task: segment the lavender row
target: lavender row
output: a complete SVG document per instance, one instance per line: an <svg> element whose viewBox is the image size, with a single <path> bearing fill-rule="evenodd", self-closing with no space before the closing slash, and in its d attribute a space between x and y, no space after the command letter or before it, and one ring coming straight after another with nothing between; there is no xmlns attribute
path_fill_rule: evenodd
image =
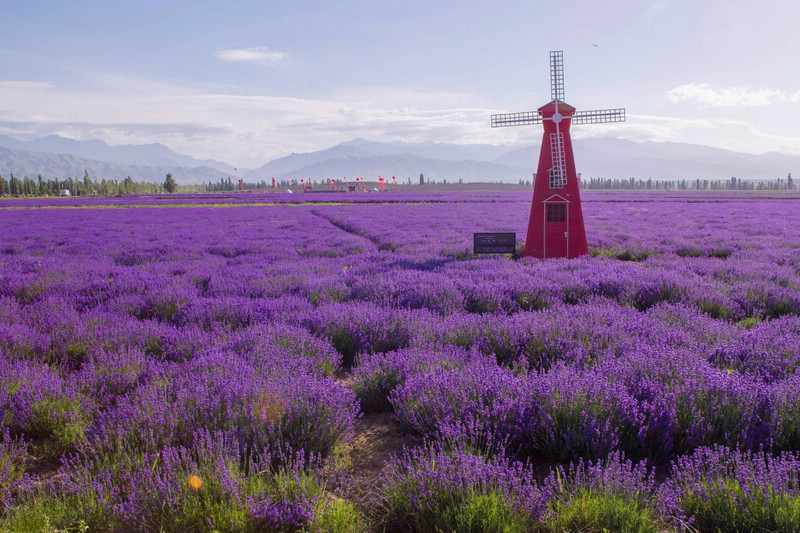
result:
<svg viewBox="0 0 800 533"><path fill-rule="evenodd" d="M797 375L769 384L747 375L720 369L684 350L664 347L642 347L622 357L612 357L583 369L558 362L550 371L529 373L525 367L504 368L476 350L440 349L409 349L387 354L363 355L354 371L354 388L368 410L393 410L405 424L434 439L480 439L487 451L509 446L523 456L560 460L602 457L617 449L631 457L646 458L661 464L701 446L723 444L744 449L800 450L800 435L795 424L800 412L800 403L792 393L797 386Z"/></svg>
<svg viewBox="0 0 800 533"><path fill-rule="evenodd" d="M672 464L669 477L662 483L656 482L656 472L644 462L634 463L616 451L597 461L578 461L566 467L557 467L541 481L534 479L529 464L475 453L467 447L450 447L433 444L409 451L389 463L385 476L387 496L381 510L382 524L385 528L418 531L430 530L477 531L762 531L791 532L796 530L800 497L800 454L790 453L774 456L760 452L742 452L723 447L702 448Z"/></svg>

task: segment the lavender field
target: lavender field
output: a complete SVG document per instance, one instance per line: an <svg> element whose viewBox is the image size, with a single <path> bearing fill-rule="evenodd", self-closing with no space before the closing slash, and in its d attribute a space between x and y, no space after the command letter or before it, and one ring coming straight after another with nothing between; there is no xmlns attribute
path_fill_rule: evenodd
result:
<svg viewBox="0 0 800 533"><path fill-rule="evenodd" d="M798 531L800 509L800 197L685 193L584 192L583 205L590 255L574 260L538 260L472 255L473 231L515 231L522 240L527 226L531 192L507 192L249 195L0 201L0 490L3 531ZM389 432L381 443L363 440L376 423Z"/></svg>

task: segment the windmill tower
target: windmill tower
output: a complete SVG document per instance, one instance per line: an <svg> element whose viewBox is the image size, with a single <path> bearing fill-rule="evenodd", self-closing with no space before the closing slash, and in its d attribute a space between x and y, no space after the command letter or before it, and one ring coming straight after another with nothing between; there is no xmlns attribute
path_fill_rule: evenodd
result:
<svg viewBox="0 0 800 533"><path fill-rule="evenodd" d="M578 177L576 172L569 129L571 124L609 123L625 121L625 108L587 111L579 111L564 102L563 51L550 51L551 101L536 111L491 115L491 127L500 127L537 124L543 124L544 130L538 167L534 182L534 190L524 253L525 257L550 258L574 258L588 253L587 243L580 201Z"/></svg>

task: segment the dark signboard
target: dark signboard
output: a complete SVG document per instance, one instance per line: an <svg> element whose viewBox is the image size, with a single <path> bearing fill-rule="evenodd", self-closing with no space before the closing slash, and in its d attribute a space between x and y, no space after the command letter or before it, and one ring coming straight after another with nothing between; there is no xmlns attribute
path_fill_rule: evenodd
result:
<svg viewBox="0 0 800 533"><path fill-rule="evenodd" d="M516 234L513 232L501 232L499 233L474 233L474 254L503 254L507 253L516 254Z"/></svg>

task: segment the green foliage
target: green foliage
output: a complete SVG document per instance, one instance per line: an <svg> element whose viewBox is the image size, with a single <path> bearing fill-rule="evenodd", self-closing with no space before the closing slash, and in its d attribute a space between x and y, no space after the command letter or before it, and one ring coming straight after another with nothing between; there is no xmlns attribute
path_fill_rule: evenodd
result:
<svg viewBox="0 0 800 533"><path fill-rule="evenodd" d="M388 397L391 392L400 384L401 378L399 369L393 368L380 373L376 373L370 376L370 380L361 380L354 383L351 388L359 400L362 411L366 413L381 412L391 412L393 409Z"/></svg>
<svg viewBox="0 0 800 533"><path fill-rule="evenodd" d="M13 438L7 428L0 435L0 497L7 495L13 492L20 481L24 478L28 465L28 457L27 453L28 443L20 437Z"/></svg>
<svg viewBox="0 0 800 533"><path fill-rule="evenodd" d="M210 529L218 531L254 531L253 527L247 528L251 519L247 508L239 502L231 500L221 487L221 483L212 477L204 477L204 485L198 490L194 490L185 482L182 500L183 504L178 513L167 509L160 513L152 513L153 522L146 524L148 530L159 531L206 531ZM214 528L209 528L209 524L213 524Z"/></svg>
<svg viewBox="0 0 800 533"><path fill-rule="evenodd" d="M758 317L749 316L737 322L736 325L744 329L751 329L757 325L762 322L762 319Z"/></svg>
<svg viewBox="0 0 800 533"><path fill-rule="evenodd" d="M343 302L349 300L345 290L334 286L328 287L321 290L315 290L310 292L309 297L309 302L314 305L329 302Z"/></svg>
<svg viewBox="0 0 800 533"><path fill-rule="evenodd" d="M90 514L89 507L90 502L85 499L66 495L54 496L41 493L29 497L22 505L12 507L0 520L0 531L12 533L83 533L89 531L89 526L86 521Z"/></svg>
<svg viewBox="0 0 800 533"><path fill-rule="evenodd" d="M352 367L354 360L359 348L359 344L353 337L350 331L344 326L343 326L336 329L330 333L330 340L335 349L342 355L342 363L343 367L348 368Z"/></svg>
<svg viewBox="0 0 800 533"><path fill-rule="evenodd" d="M336 498L331 497L329 498L320 498L314 508L314 519L308 527L308 531L315 533L361 533L367 530L365 519L352 503Z"/></svg>
<svg viewBox="0 0 800 533"><path fill-rule="evenodd" d="M468 312L478 314L488 314L486 313L495 314L499 309L499 305L497 301L485 295L474 295L470 294L465 297L464 309Z"/></svg>
<svg viewBox="0 0 800 533"><path fill-rule="evenodd" d="M387 243L381 243L378 245L378 249L382 251L392 251L392 252L399 248L402 244L391 242Z"/></svg>
<svg viewBox="0 0 800 533"><path fill-rule="evenodd" d="M733 252L731 249L724 248L718 249L713 249L709 251L708 256L723 259L725 259L730 256Z"/></svg>
<svg viewBox="0 0 800 533"><path fill-rule="evenodd" d="M534 311L546 309L550 307L550 301L547 294L543 292L533 292L529 293L521 293L516 296L515 300L522 310L529 311Z"/></svg>
<svg viewBox="0 0 800 533"><path fill-rule="evenodd" d="M468 532L487 532L508 533L530 531L529 519L514 512L510 512L509 507L502 494L496 491L486 494L471 493L465 500L456 514L450 518L454 526L453 530Z"/></svg>
<svg viewBox="0 0 800 533"><path fill-rule="evenodd" d="M680 503L686 515L694 520L693 525L698 531L766 531L775 533L782 532L796 532L800 519L800 496L784 494L766 494L757 488L742 486L735 480L730 478L715 482L708 482L701 494L691 491L683 495Z"/></svg>
<svg viewBox="0 0 800 533"><path fill-rule="evenodd" d="M645 260L654 253L652 250L643 250L636 248L632 248L624 246L615 246L611 247L594 247L590 249L590 255L593 257L605 257L622 261L631 262L640 262Z"/></svg>
<svg viewBox="0 0 800 533"><path fill-rule="evenodd" d="M338 370L333 364L325 360L323 356L320 352L320 347L309 338L291 333L277 331L273 338L275 344L289 351L294 355L298 357L306 358L314 362L324 376L332 377Z"/></svg>
<svg viewBox="0 0 800 533"><path fill-rule="evenodd" d="M547 524L548 530L556 533L578 531L584 533L643 533L668 531L667 527L659 521L657 513L652 509L642 505L635 499L627 498L621 495L607 492L584 489L566 499L558 498L551 504L553 513Z"/></svg>
<svg viewBox="0 0 800 533"><path fill-rule="evenodd" d="M448 250L443 250L443 255L454 259L460 261L472 259L474 257L469 247L462 248L456 248Z"/></svg>
<svg viewBox="0 0 800 533"><path fill-rule="evenodd" d="M512 507L500 491L494 490L482 493L477 490L460 492L442 490L433 496L436 505L421 510L412 500L414 487L401 485L400 490L391 491L383 512L382 520L386 531L484 533L510 533L531 531L533 526L531 519Z"/></svg>
<svg viewBox="0 0 800 533"><path fill-rule="evenodd" d="M797 423L800 418L800 402L797 401L796 393L790 392L787 394L778 396L775 400L774 423L773 421L774 433L774 445L777 449L790 450L796 450L800 449L800 424Z"/></svg>
<svg viewBox="0 0 800 533"><path fill-rule="evenodd" d="M27 429L29 436L42 438L52 437L51 441L47 443L48 453L59 454L71 448L76 444L85 440L85 432L91 422L90 414L79 398L51 397L35 403L32 407L32 421Z"/></svg>
<svg viewBox="0 0 800 533"><path fill-rule="evenodd" d="M702 250L688 246L678 248L675 252L677 256L684 257L691 257L693 258L702 257L704 254Z"/></svg>
<svg viewBox="0 0 800 533"><path fill-rule="evenodd" d="M711 317L716 319L729 320L732 315L732 311L721 302L717 301L713 301L706 299L701 299L693 303L700 309Z"/></svg>
<svg viewBox="0 0 800 533"><path fill-rule="evenodd" d="M541 524L537 517L544 508L540 493L531 484L531 479L502 459L498 461L456 447L437 451L433 448L412 450L402 465L396 462L387 466L382 505L377 518L383 531L505 533L535 531Z"/></svg>
<svg viewBox="0 0 800 533"><path fill-rule="evenodd" d="M66 347L66 352L67 358L71 365L78 367L85 361L90 349L89 341L86 339L76 339L69 340Z"/></svg>

